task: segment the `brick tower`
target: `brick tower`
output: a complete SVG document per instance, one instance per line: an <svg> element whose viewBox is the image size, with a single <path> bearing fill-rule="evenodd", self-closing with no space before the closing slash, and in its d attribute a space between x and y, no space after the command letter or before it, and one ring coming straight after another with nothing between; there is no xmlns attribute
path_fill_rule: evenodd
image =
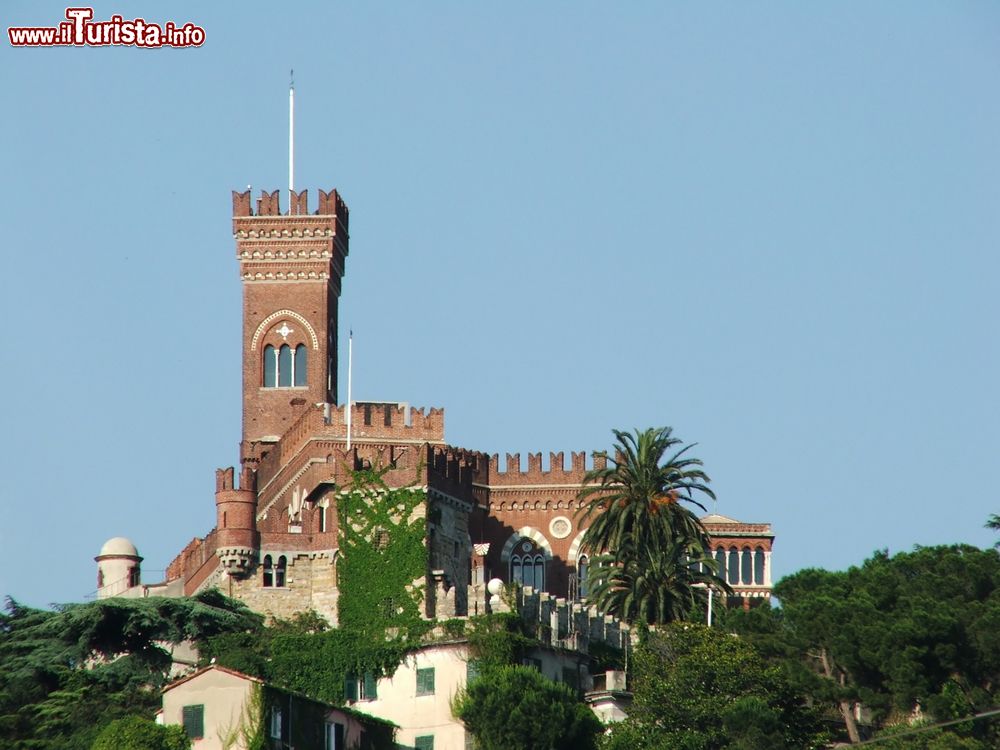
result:
<svg viewBox="0 0 1000 750"><path fill-rule="evenodd" d="M252 467L313 403L337 403L338 304L345 261L348 251L348 208L336 191L319 191L319 207L313 215L307 211L307 191L291 192L289 213L281 214L278 191L262 193L253 213L250 192L233 192L233 229L243 286L243 425L240 461Z"/></svg>

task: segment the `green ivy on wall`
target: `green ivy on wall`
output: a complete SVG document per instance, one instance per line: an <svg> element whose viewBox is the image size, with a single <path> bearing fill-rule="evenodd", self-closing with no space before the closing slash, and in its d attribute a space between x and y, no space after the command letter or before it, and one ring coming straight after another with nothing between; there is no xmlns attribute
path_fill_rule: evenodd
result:
<svg viewBox="0 0 1000 750"><path fill-rule="evenodd" d="M538 640L528 634L525 623L517 613L496 613L478 617L469 621L470 628L466 628L469 642L470 658L475 661L481 670L521 664L529 652L540 644Z"/></svg>
<svg viewBox="0 0 1000 750"><path fill-rule="evenodd" d="M352 485L338 498L339 539L338 580L339 596L338 611L340 627L378 638L384 638L387 632L393 632L407 639L414 639L427 630L427 623L420 618L427 570L426 523L422 510L427 498L424 489L409 487L392 489L383 481L384 470L373 469L354 472Z"/></svg>

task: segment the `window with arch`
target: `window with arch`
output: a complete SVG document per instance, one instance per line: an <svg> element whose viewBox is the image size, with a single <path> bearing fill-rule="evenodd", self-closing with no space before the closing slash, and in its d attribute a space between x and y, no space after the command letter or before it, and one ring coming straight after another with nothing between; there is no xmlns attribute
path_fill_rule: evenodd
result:
<svg viewBox="0 0 1000 750"><path fill-rule="evenodd" d="M753 572L752 551L748 548L744 548L742 552L741 567L741 582L745 585L749 585L753 583L752 576Z"/></svg>
<svg viewBox="0 0 1000 750"><path fill-rule="evenodd" d="M262 587L273 587L274 583L273 574L273 564L271 555L265 555L262 562Z"/></svg>
<svg viewBox="0 0 1000 750"><path fill-rule="evenodd" d="M578 598L585 598L588 593L588 578L589 560L588 556L584 554L579 557L577 564Z"/></svg>
<svg viewBox="0 0 1000 750"><path fill-rule="evenodd" d="M545 584L545 558L543 553L535 542L527 538L522 538L517 544L510 558L510 581L518 583L524 586L529 586L538 591L544 590Z"/></svg>
<svg viewBox="0 0 1000 750"><path fill-rule="evenodd" d="M754 583L757 585L764 585L765 553L762 548L758 547L755 551L754 556Z"/></svg>
<svg viewBox="0 0 1000 750"><path fill-rule="evenodd" d="M731 584L738 584L740 581L740 563L739 552L735 546L729 549L728 564L728 568L727 572L728 576L728 582Z"/></svg>
<svg viewBox="0 0 1000 750"><path fill-rule="evenodd" d="M263 386L268 388L275 387L302 387L307 385L307 347L303 344L297 345L294 349L286 343L277 348L271 345L265 346L263 352Z"/></svg>
<svg viewBox="0 0 1000 750"><path fill-rule="evenodd" d="M285 587L286 583L287 558L283 555L278 558L274 573L274 583L275 587Z"/></svg>
<svg viewBox="0 0 1000 750"><path fill-rule="evenodd" d="M723 581L727 581L726 568L726 557L725 550L721 547L716 550L715 557L717 564L717 576Z"/></svg>

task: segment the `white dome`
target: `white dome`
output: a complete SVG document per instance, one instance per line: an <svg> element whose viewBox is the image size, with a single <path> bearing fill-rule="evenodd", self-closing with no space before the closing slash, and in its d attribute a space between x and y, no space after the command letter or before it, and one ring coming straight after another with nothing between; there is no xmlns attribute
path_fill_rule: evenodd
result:
<svg viewBox="0 0 1000 750"><path fill-rule="evenodd" d="M99 556L125 556L138 557L138 551L134 544L128 539L124 537L114 537L105 542L100 551Z"/></svg>

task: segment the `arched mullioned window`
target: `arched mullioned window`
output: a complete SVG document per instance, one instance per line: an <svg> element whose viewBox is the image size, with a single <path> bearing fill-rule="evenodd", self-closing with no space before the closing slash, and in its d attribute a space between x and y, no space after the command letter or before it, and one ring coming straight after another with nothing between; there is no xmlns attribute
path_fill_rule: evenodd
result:
<svg viewBox="0 0 1000 750"><path fill-rule="evenodd" d="M749 585L753 582L752 577L753 570L752 559L752 551L748 548L744 548L741 557L741 582L745 585Z"/></svg>
<svg viewBox="0 0 1000 750"><path fill-rule="evenodd" d="M524 586L529 586L539 591L544 590L545 584L545 560L544 556L532 540L525 538L518 544L514 554L510 557L510 581L518 583Z"/></svg>
<svg viewBox="0 0 1000 750"><path fill-rule="evenodd" d="M265 346L263 350L263 387L303 387L307 385L308 361L307 347L301 343L293 349L286 343L277 348L271 345Z"/></svg>
<svg viewBox="0 0 1000 750"><path fill-rule="evenodd" d="M754 558L754 583L758 585L764 585L765 551L759 547L755 549Z"/></svg>
<svg viewBox="0 0 1000 750"><path fill-rule="evenodd" d="M721 546L716 550L715 557L718 567L717 575L721 580L725 581L727 580L726 571L726 556L725 551Z"/></svg>
<svg viewBox="0 0 1000 750"><path fill-rule="evenodd" d="M286 557L282 555L278 559L277 565L275 569L274 581L276 587L285 587L286 583L286 575L287 561Z"/></svg>
<svg viewBox="0 0 1000 750"><path fill-rule="evenodd" d="M728 582L731 584L738 584L740 581L740 566L739 551L734 547L729 549L728 564Z"/></svg>
<svg viewBox="0 0 1000 750"><path fill-rule="evenodd" d="M262 587L270 587L274 586L272 557L269 555L265 555L262 565L263 572L262 581Z"/></svg>

